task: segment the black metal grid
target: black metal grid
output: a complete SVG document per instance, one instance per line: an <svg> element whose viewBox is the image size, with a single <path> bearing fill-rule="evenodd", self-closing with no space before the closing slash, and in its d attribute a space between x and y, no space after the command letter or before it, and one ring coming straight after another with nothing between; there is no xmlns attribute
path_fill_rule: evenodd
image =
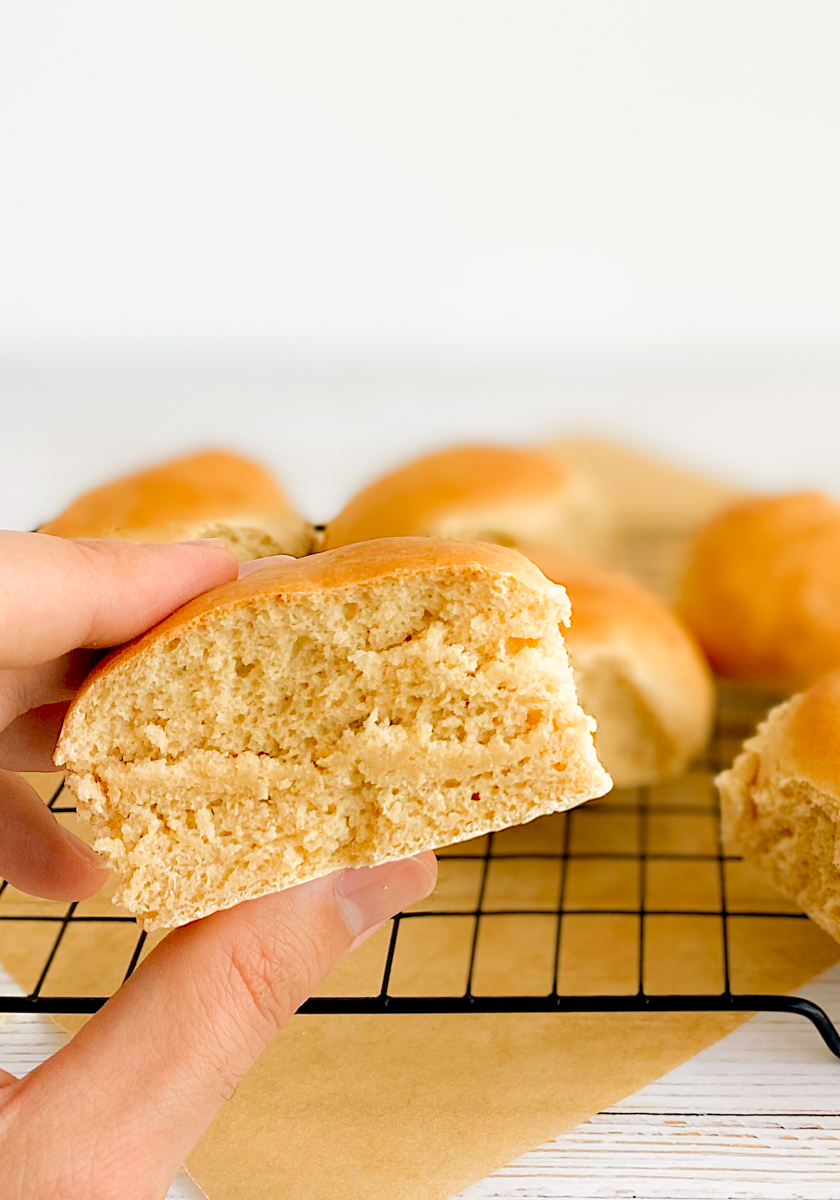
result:
<svg viewBox="0 0 840 1200"><path fill-rule="evenodd" d="M321 991L301 1006L304 1013L771 1011L795 1013L811 1020L832 1052L840 1058L840 1035L823 1010L808 1001L776 994L755 994L744 971L745 946L756 929L782 953L792 939L812 934L805 915L770 890L723 846L713 775L728 764L773 698L730 689L721 693L714 733L706 759L680 779L655 787L621 791L572 811L440 851L439 887L429 900L398 916L333 973ZM99 902L64 905L25 898L0 881L0 961L22 982L26 995L0 996L0 1011L85 1013L96 1011L132 972L158 936L139 932L133 918ZM625 545L625 555L639 577L666 593L682 543L672 532L652 531ZM75 811L60 786L49 805L62 821ZM15 934L17 962L6 961L6 930Z"/></svg>

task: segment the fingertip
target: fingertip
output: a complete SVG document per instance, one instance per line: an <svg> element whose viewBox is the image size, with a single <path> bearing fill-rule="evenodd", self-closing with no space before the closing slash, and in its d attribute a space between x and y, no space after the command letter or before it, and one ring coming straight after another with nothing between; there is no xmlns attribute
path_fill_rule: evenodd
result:
<svg viewBox="0 0 840 1200"><path fill-rule="evenodd" d="M197 566L202 575L202 579L208 579L205 590L233 581L238 577L240 564L233 550L221 539L212 538L164 544L163 548L185 560L193 570Z"/></svg>
<svg viewBox="0 0 840 1200"><path fill-rule="evenodd" d="M209 538L167 543L144 543L148 545L152 545L171 554L186 554L190 560L209 563L216 570L224 570L225 581L236 577L240 565L234 552L224 540L219 538Z"/></svg>
<svg viewBox="0 0 840 1200"><path fill-rule="evenodd" d="M175 591L179 602L236 578L239 564L233 551L219 539L190 542L137 541L119 538L74 539L76 546L92 555L92 563L97 574L97 583L104 583L103 566L117 586L140 583L157 591Z"/></svg>
<svg viewBox="0 0 840 1200"><path fill-rule="evenodd" d="M65 872L63 879L52 882L32 893L43 899L75 903L90 899L102 890L108 878L108 871L82 867L71 875Z"/></svg>
<svg viewBox="0 0 840 1200"><path fill-rule="evenodd" d="M12 882L19 890L46 900L76 902L88 899L103 888L109 876L107 868L91 864L72 847L54 847L48 864L27 870L24 878L17 877L15 872L10 872Z"/></svg>
<svg viewBox="0 0 840 1200"><path fill-rule="evenodd" d="M125 539L66 539L53 535L0 532L4 569L4 604L0 619L0 665L4 667L36 666L79 647L98 648L115 646L135 637L199 594L237 579L237 557L226 546L132 541Z"/></svg>
<svg viewBox="0 0 840 1200"><path fill-rule="evenodd" d="M0 771L0 873L11 885L28 894L50 899L71 901L85 898L101 888L107 877L107 871L98 856L77 837L62 826L26 780L12 772Z"/></svg>
<svg viewBox="0 0 840 1200"><path fill-rule="evenodd" d="M92 623L95 636L86 638L83 645L99 647L119 644L144 631L194 597L237 579L238 560L227 546L170 542L100 541L98 548L108 546L107 559L111 578L97 598Z"/></svg>
<svg viewBox="0 0 840 1200"><path fill-rule="evenodd" d="M247 561L238 565L238 577L242 578L251 574L271 567L280 563L294 563L298 561L294 556L288 555L272 555L264 558L256 559Z"/></svg>
<svg viewBox="0 0 840 1200"><path fill-rule="evenodd" d="M438 875L438 860L434 851L429 850L421 853L415 856L416 860L422 862L431 873L435 883Z"/></svg>
<svg viewBox="0 0 840 1200"><path fill-rule="evenodd" d="M227 543L221 537L204 538L186 539L175 544L191 546L212 546L229 549Z"/></svg>
<svg viewBox="0 0 840 1200"><path fill-rule="evenodd" d="M437 863L433 854L426 852L417 856L384 863L377 866L345 870L334 877L334 891L337 907L352 937L357 939L402 910L426 898L433 891L437 878Z"/></svg>
<svg viewBox="0 0 840 1200"><path fill-rule="evenodd" d="M107 873L108 867L99 854L72 831L59 824L58 828L63 839L68 846L86 865Z"/></svg>
<svg viewBox="0 0 840 1200"><path fill-rule="evenodd" d="M109 868L102 858L80 838L71 831L59 824L58 827L64 846L60 862L56 862L55 885L63 894L58 898L76 900L86 899L96 893L104 886L109 874Z"/></svg>

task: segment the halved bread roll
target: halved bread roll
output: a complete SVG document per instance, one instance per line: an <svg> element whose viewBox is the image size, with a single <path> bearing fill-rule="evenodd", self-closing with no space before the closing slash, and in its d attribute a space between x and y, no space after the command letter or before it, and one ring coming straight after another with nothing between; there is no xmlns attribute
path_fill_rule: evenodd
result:
<svg viewBox="0 0 840 1200"><path fill-rule="evenodd" d="M82 495L57 517L42 527L40 532L57 536L85 538L117 537L137 541L178 541L202 538L221 538L241 561L283 553L301 557L314 547L314 529L300 517L272 475L257 462L225 451L210 451L179 458L116 480Z"/></svg>
<svg viewBox="0 0 840 1200"><path fill-rule="evenodd" d="M840 942L840 671L831 672L811 688L773 709L729 769L718 777L725 836L728 846L742 853L746 860L767 873L778 890L795 902L829 934Z"/></svg>
<svg viewBox="0 0 840 1200"><path fill-rule="evenodd" d="M359 492L327 527L323 548L329 549L374 538L401 536L435 536L516 546L527 543L551 544L582 553L599 552L604 530L603 509L599 494L584 474L563 465L556 457L532 449L487 445L465 445L426 455L390 472Z"/></svg>
<svg viewBox="0 0 840 1200"><path fill-rule="evenodd" d="M599 758L617 786L626 787L651 784L679 773L709 740L715 696L710 671L692 637L663 601L628 577L542 548L524 547L523 551L551 580L565 586L571 603L571 621L565 639L581 707L598 722L595 743Z"/></svg>
<svg viewBox="0 0 840 1200"><path fill-rule="evenodd" d="M338 869L380 863L571 807L608 791L611 784L592 747L592 722L579 708L560 630L570 611L565 593L515 550L436 539L386 539L280 563L199 597L104 662L85 683L66 719L55 758L96 834L95 846L123 876L117 899L151 927L180 924L219 908Z"/></svg>

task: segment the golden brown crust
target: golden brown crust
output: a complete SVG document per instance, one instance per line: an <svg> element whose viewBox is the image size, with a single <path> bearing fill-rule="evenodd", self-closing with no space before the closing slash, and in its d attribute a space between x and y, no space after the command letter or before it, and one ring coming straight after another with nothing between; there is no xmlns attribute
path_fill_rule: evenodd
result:
<svg viewBox="0 0 840 1200"><path fill-rule="evenodd" d="M840 671L835 671L821 679L807 691L776 711L777 719L764 726L762 757L765 767L777 781L796 781L813 787L832 802L840 816Z"/></svg>
<svg viewBox="0 0 840 1200"><path fill-rule="evenodd" d="M327 528L324 545L328 549L375 538L441 534L440 522L454 515L479 511L483 507L526 504L569 494L579 482L579 477L549 455L530 449L477 444L452 448L421 457L383 476L357 494Z"/></svg>
<svg viewBox="0 0 840 1200"><path fill-rule="evenodd" d="M470 567L512 577L535 590L557 590L531 562L517 551L495 545L429 538L388 538L359 543L295 560L278 562L200 595L177 610L153 628L106 657L87 678L71 706L71 713L80 704L88 690L105 674L118 669L125 661L144 654L190 625L202 622L210 616L248 604L257 597L327 592L387 577L407 577L438 570Z"/></svg>
<svg viewBox="0 0 840 1200"><path fill-rule="evenodd" d="M712 521L697 537L685 575L680 610L718 674L739 681L790 690L804 687L840 664L840 506L832 498L812 491L757 499L732 508Z"/></svg>
<svg viewBox="0 0 840 1200"><path fill-rule="evenodd" d="M306 527L285 494L267 469L250 459L224 451L208 451L175 459L106 484L82 495L58 516L41 528L40 532L66 537L100 537L135 531L149 531L149 541L156 532L162 536L169 527L180 530L216 523L253 525L270 533L285 532L295 526Z"/></svg>

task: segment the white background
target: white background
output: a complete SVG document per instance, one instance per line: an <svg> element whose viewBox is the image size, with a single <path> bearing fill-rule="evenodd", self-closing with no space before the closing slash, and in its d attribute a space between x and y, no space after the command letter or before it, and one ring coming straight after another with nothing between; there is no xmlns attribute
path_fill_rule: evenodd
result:
<svg viewBox="0 0 840 1200"><path fill-rule="evenodd" d="M570 428L607 430L749 482L783 487L810 482L840 490L835 444L840 427L840 7L832 0L150 0L30 0L4 5L0 17L0 523L25 527L45 518L80 488L158 455L221 439L255 451L279 468L310 515L324 519L370 471L447 438L485 436L525 440Z"/></svg>

